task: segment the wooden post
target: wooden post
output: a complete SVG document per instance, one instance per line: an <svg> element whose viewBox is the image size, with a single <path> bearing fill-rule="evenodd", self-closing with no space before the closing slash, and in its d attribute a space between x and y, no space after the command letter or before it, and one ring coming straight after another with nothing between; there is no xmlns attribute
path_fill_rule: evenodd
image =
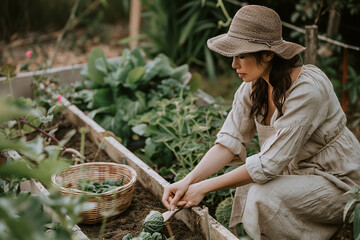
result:
<svg viewBox="0 0 360 240"><path fill-rule="evenodd" d="M317 25L309 25L305 27L305 44L306 48L305 53L305 64L312 64L316 65L317 63L317 59L316 61L317 55L317 51L318 33L318 29Z"/></svg>
<svg viewBox="0 0 360 240"><path fill-rule="evenodd" d="M141 5L140 0L131 0L130 12L129 31L129 37L133 39L133 40L130 41L129 48L132 49L136 48L138 45L138 41L136 38L138 37L139 33L140 24L141 16Z"/></svg>

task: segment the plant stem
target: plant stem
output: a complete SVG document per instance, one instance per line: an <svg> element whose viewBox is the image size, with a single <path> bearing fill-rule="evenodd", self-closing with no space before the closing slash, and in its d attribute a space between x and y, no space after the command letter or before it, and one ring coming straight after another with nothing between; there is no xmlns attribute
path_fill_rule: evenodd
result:
<svg viewBox="0 0 360 240"><path fill-rule="evenodd" d="M96 160L104 143L105 139L104 137L101 141L101 142L98 147L97 151L94 157L94 162Z"/></svg>
<svg viewBox="0 0 360 240"><path fill-rule="evenodd" d="M80 2L80 0L76 0L72 8L71 13L68 20L65 25L64 27L58 36L57 39L54 52L52 56L51 60L49 64L49 66L50 68L53 64L55 60L56 55L60 46L61 40L62 42L63 37L68 30L69 30L71 25L75 18L75 14L77 9Z"/></svg>
<svg viewBox="0 0 360 240"><path fill-rule="evenodd" d="M28 122L23 118L18 118L17 120L35 129L44 135L48 137L57 143L60 143L60 141L53 136L49 134L40 128L37 127L33 125Z"/></svg>
<svg viewBox="0 0 360 240"><path fill-rule="evenodd" d="M226 27L230 24L231 20L231 18L228 13L224 5L222 0L218 0L217 4L216 5L217 7L221 6L220 7L227 20L224 24L224 22L220 20L218 24L219 26Z"/></svg>
<svg viewBox="0 0 360 240"><path fill-rule="evenodd" d="M97 8L100 3L101 5L101 0L98 0L94 2L88 7L87 7L81 15L77 18L75 16L76 11L78 7L80 0L76 0L72 8L71 13L68 20L65 25L60 34L58 35L54 53L51 59L49 66L50 67L52 66L55 60L56 55L60 46L61 40L62 42L63 37L67 31L75 27L81 20L81 19L87 15L93 10Z"/></svg>

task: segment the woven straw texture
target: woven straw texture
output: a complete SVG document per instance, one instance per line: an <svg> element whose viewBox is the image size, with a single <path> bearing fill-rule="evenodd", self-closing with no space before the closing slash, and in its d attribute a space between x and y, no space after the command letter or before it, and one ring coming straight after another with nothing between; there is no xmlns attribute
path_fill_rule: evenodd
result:
<svg viewBox="0 0 360 240"><path fill-rule="evenodd" d="M135 170L129 166L121 164L104 162L96 162L92 163L86 163L72 166L68 169L58 174L52 176L52 181L54 185L60 188L60 192L65 196L70 195L78 196L83 194L87 197L86 201L97 203L95 207L90 210L84 211L79 215L83 218L82 223L91 224L101 222L105 217L109 218L114 217L124 211L130 206L136 181L137 174ZM110 191L98 194L79 190L78 183L78 179L88 179L101 182L110 178L116 181L123 178L123 185L116 188Z"/></svg>

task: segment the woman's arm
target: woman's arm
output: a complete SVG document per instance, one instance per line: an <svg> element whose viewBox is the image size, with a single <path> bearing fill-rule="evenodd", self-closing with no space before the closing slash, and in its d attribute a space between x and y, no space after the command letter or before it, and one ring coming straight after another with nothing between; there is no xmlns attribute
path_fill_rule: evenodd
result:
<svg viewBox="0 0 360 240"><path fill-rule="evenodd" d="M220 144L215 144L205 155L198 165L197 165L192 172L187 175L184 179L189 185L203 180L215 173L221 169L232 160L234 159L234 155L229 149L225 147Z"/></svg>
<svg viewBox="0 0 360 240"><path fill-rule="evenodd" d="M243 165L228 173L209 179L207 179L197 183L191 184L186 192L182 197L177 203L177 206L187 208L198 205L200 203L207 193L224 189L232 188L244 185L253 182L246 168L246 165Z"/></svg>
<svg viewBox="0 0 360 240"><path fill-rule="evenodd" d="M165 207L169 209L173 206L177 206L178 201L182 198L185 193L190 185L196 183L205 179L220 170L234 158L234 154L229 150L225 147L219 144L215 144L205 155L195 169L191 172L183 179L166 187L165 187L163 196L162 201Z"/></svg>

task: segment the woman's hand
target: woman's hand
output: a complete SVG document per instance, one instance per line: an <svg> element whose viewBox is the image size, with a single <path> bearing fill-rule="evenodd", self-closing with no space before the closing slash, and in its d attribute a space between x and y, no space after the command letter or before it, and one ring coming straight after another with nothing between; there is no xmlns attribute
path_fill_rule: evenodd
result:
<svg viewBox="0 0 360 240"><path fill-rule="evenodd" d="M183 196L188 189L189 185L186 180L183 179L164 188L164 192L163 194L162 201L165 207L169 210L170 210L176 206L178 206L178 202Z"/></svg>
<svg viewBox="0 0 360 240"><path fill-rule="evenodd" d="M189 208L195 206L197 206L202 201L206 194L207 193L202 184L205 182L201 182L193 184L190 185L185 193L179 201L178 200L177 206L183 208Z"/></svg>

